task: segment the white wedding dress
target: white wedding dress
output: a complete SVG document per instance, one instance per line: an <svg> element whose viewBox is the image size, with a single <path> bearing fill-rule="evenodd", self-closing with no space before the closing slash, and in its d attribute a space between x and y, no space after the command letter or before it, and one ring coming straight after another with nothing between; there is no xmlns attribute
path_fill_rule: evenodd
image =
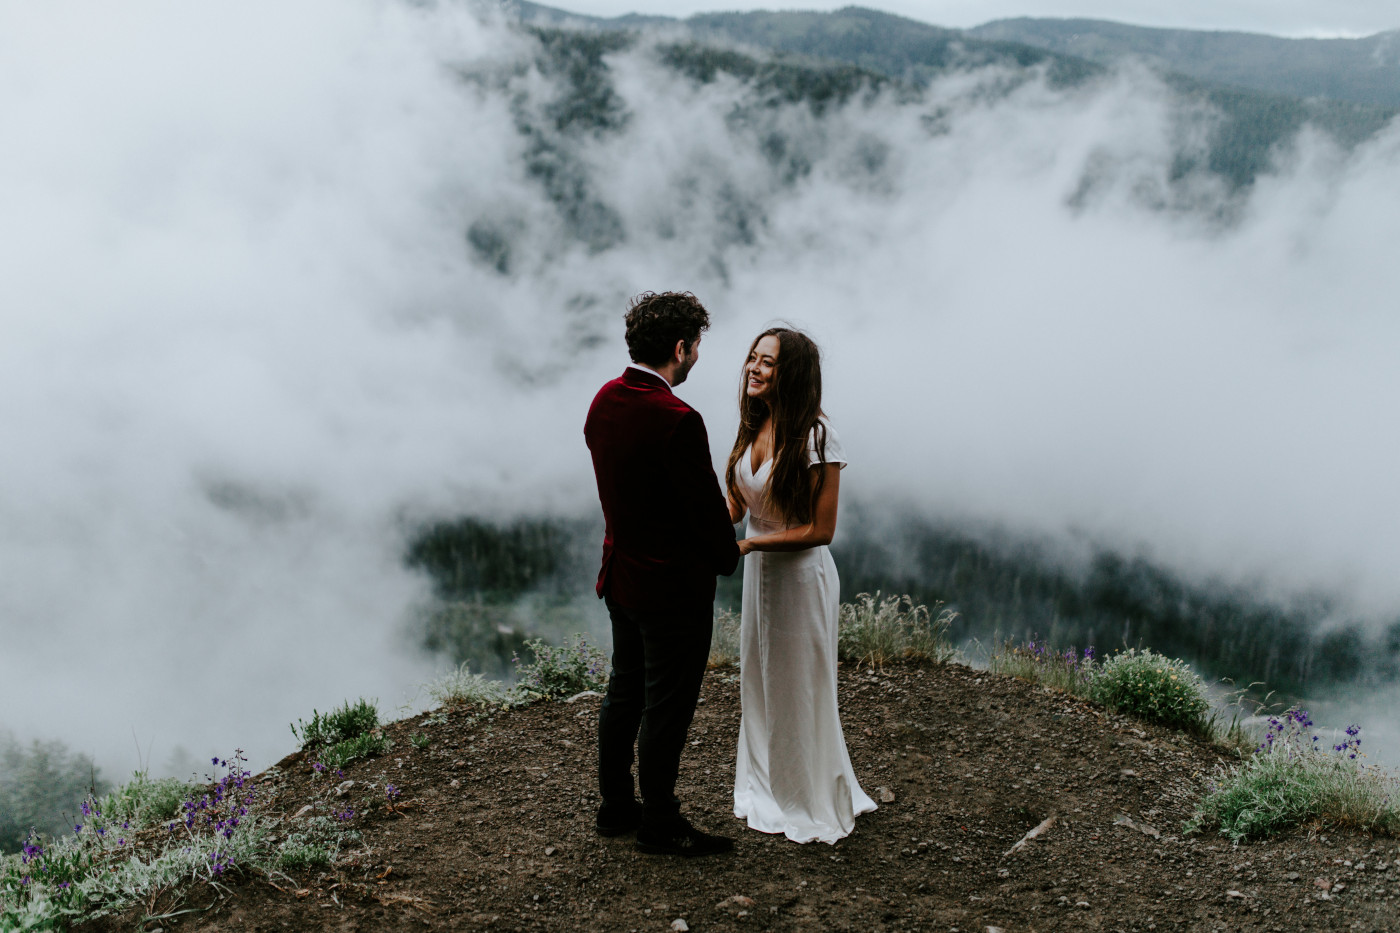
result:
<svg viewBox="0 0 1400 933"><path fill-rule="evenodd" d="M827 546L792 552L750 552L744 559L740 652L742 714L735 775L734 813L751 828L802 843L818 840L833 843L852 832L856 815L876 810L876 804L859 786L850 763L838 714L836 669L839 579ZM773 463L769 460L753 472L750 448L735 466L736 491L748 509L749 537L789 528L781 516L766 513L762 492ZM843 468L846 463L837 436L826 421L826 460ZM814 438L809 436L809 458L818 463Z"/></svg>

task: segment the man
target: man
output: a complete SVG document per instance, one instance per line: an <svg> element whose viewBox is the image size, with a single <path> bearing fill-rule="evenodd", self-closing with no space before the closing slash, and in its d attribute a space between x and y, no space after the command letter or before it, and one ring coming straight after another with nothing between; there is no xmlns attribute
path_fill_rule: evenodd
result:
<svg viewBox="0 0 1400 933"><path fill-rule="evenodd" d="M631 300L626 316L626 341L633 364L597 392L583 430L591 452L606 528L597 592L610 612L614 642L613 669L598 723L600 807L595 822L600 834L613 837L635 830L640 852L692 856L730 851L732 840L702 832L683 818L673 790L709 654L716 574L732 574L740 558L725 500L713 469L707 435L701 416L672 393L698 360L701 333L709 327L708 313L692 293L645 293ZM641 803L635 800L632 773L634 743Z"/></svg>

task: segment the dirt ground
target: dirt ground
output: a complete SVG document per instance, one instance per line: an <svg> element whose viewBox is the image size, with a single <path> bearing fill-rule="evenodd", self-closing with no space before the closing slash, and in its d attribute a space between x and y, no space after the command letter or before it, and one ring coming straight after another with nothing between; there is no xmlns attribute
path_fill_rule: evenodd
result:
<svg viewBox="0 0 1400 933"><path fill-rule="evenodd" d="M747 829L731 815L731 789L739 716L736 671L710 672L682 766L679 794L696 824L737 838L734 854L693 860L640 855L630 837L600 839L591 826L597 799L593 767L596 696L483 716L427 714L388 726L395 748L385 757L348 766L343 778L315 777L309 763L293 755L263 776L292 829L306 804L355 805L361 839L332 870L282 877L243 876L219 889L204 885L90 926L86 930L245 931L555 930L666 931L679 919L691 930L1168 931L1400 931L1400 842L1314 828L1239 848L1218 837L1181 835L1204 776L1221 759L1219 750L1048 689L955 665L840 671L842 718L855 769L864 788L882 804L839 843L798 845ZM1017 840L1053 815L1054 823L1014 853ZM142 917L174 908L199 911L141 924ZM383 801L386 782L402 790L392 810ZM382 801L366 812L357 802L368 797Z"/></svg>

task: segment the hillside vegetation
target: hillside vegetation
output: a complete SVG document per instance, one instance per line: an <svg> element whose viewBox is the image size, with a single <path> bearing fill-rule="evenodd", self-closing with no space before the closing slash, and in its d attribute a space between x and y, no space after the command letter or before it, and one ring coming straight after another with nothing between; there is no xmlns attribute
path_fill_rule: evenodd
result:
<svg viewBox="0 0 1400 933"><path fill-rule="evenodd" d="M1373 136L1400 111L1400 31L1360 40L1294 40L1244 34L1157 30L1080 20L1003 20L970 30L946 29L871 9L850 7L831 12L700 13L683 21L654 17L584 18L535 4L520 3L517 14L526 22L612 32L662 28L671 36L680 31L702 44L735 45L753 55L773 54L792 57L806 67L843 63L918 88L949 73L995 67L1028 78L1040 74L1052 88L1075 88L1106 74L1106 69L1126 59L1137 59L1156 69L1185 103L1212 107L1223 118L1208 129L1208 153L1203 157L1185 154L1172 169L1179 179L1203 170L1240 189L1271 168L1274 156L1309 124L1349 148Z"/></svg>
<svg viewBox="0 0 1400 933"><path fill-rule="evenodd" d="M1294 39L1248 33L1151 28L1097 20L1016 18L993 21L967 31L979 39L1021 43L1051 52L1108 64L1130 57L1206 83L1309 98L1317 97L1387 108L1400 107L1400 30L1354 39Z"/></svg>

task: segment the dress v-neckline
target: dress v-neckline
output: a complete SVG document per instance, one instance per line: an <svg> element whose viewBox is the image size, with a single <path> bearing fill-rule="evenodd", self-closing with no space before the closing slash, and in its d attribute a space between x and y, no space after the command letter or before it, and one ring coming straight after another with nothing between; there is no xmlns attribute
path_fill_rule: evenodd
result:
<svg viewBox="0 0 1400 933"><path fill-rule="evenodd" d="M752 464L753 446L752 443L749 448L745 453L745 458L750 468L750 475L756 478L759 472L766 466L772 463L772 457L765 460L755 469Z"/></svg>

